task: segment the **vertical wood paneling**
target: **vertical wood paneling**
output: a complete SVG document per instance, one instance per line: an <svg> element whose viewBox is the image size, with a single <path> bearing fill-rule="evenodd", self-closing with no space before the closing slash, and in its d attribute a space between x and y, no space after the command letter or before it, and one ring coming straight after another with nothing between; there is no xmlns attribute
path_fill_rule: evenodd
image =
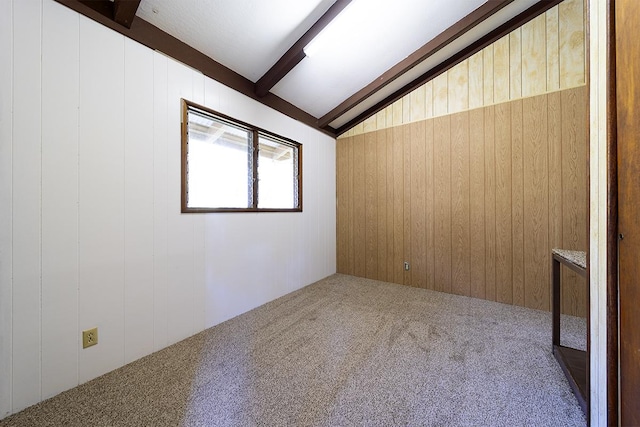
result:
<svg viewBox="0 0 640 427"><path fill-rule="evenodd" d="M527 23L522 28L522 96L531 96L544 93L547 85L546 66L547 57L546 52L546 17L544 14L539 16Z"/></svg>
<svg viewBox="0 0 640 427"><path fill-rule="evenodd" d="M154 98L153 107L154 121L153 138L154 144L153 157L154 171L153 186L153 208L154 246L153 251L154 273L154 290L153 294L154 308L154 351L165 347L168 343L167 329L168 325L168 226L167 218L168 212L168 194L167 190L168 182L168 124L166 119L168 115L168 65L167 58L160 53L154 51L154 71L153 75L154 89Z"/></svg>
<svg viewBox="0 0 640 427"><path fill-rule="evenodd" d="M512 152L512 195L511 199L512 207L512 259L513 303L517 305L524 305L524 200L523 188L524 182L523 169L524 165L523 152L523 105L522 100L518 100L511 103L511 130Z"/></svg>
<svg viewBox="0 0 640 427"><path fill-rule="evenodd" d="M559 52L560 84L561 89L574 87L585 83L585 44L584 39L585 35L584 16L584 0L566 0L558 5L559 11Z"/></svg>
<svg viewBox="0 0 640 427"><path fill-rule="evenodd" d="M125 204L125 245L124 249L125 265L125 363L130 362L152 352L154 347L153 336L149 334L140 335L139 331L153 330L153 298L148 298L154 291L153 276L153 223L148 220L148 215L153 209L153 153L154 149L153 132L153 80L147 77L153 74L153 54L148 49L126 38L125 43L125 82L124 124L125 186L124 190Z"/></svg>
<svg viewBox="0 0 640 427"><path fill-rule="evenodd" d="M378 195L377 168L377 158L376 136L371 132L364 135L365 186L365 219L366 223L365 268L366 269L365 276L371 279L378 279L377 267L378 263L378 222L377 218L378 204L377 199Z"/></svg>
<svg viewBox="0 0 640 427"><path fill-rule="evenodd" d="M385 114L385 118L386 128L390 128L394 125L393 116L393 104L388 106L384 109Z"/></svg>
<svg viewBox="0 0 640 427"><path fill-rule="evenodd" d="M494 43L493 48L493 78L494 96L493 102L497 103L502 102L507 102L510 98L510 91L509 87L510 81L509 37L508 35L507 35Z"/></svg>
<svg viewBox="0 0 640 427"><path fill-rule="evenodd" d="M494 102L494 45L490 45L482 50L483 60L483 105L492 105Z"/></svg>
<svg viewBox="0 0 640 427"><path fill-rule="evenodd" d="M411 94L407 94L402 97L402 124L406 124L410 123L411 119L411 107L412 105Z"/></svg>
<svg viewBox="0 0 640 427"><path fill-rule="evenodd" d="M411 105L411 114L410 121L412 122L425 119L426 115L425 102L425 86L423 85L418 88L410 93Z"/></svg>
<svg viewBox="0 0 640 427"><path fill-rule="evenodd" d="M386 130L387 170L387 228L387 277L389 282L394 282L396 273L395 262L395 230L394 226L395 216L395 178L394 141L395 137L394 134L395 130L392 128Z"/></svg>
<svg viewBox="0 0 640 427"><path fill-rule="evenodd" d="M393 211L394 242L393 271L394 282L400 284L404 284L404 271L403 267L405 246L404 245L404 150L403 137L404 129L396 126L393 130L393 164L394 186Z"/></svg>
<svg viewBox="0 0 640 427"><path fill-rule="evenodd" d="M434 119L434 177L435 221L435 289L439 291L451 292L451 271L452 259L451 236L451 139L450 131L451 127L451 116L443 116Z"/></svg>
<svg viewBox="0 0 640 427"><path fill-rule="evenodd" d="M385 110L380 110L376 115L376 129L385 129L386 127L386 115Z"/></svg>
<svg viewBox="0 0 640 427"><path fill-rule="evenodd" d="M525 159L524 166L524 236L524 246L525 306L532 308L541 308L545 310L550 310L549 302L550 292L550 274L549 267L550 263L548 214L549 200L548 194L549 182L547 130L547 99L546 95L523 99L523 114L524 120L523 127L524 141L523 154Z"/></svg>
<svg viewBox="0 0 640 427"><path fill-rule="evenodd" d="M466 296L470 295L470 233L469 229L470 211L470 190L469 175L470 171L469 122L469 112L451 115L451 213L452 267L451 284L453 293Z"/></svg>
<svg viewBox="0 0 640 427"><path fill-rule="evenodd" d="M375 115L373 115L365 120L363 123L363 132L366 133L371 132L376 130L377 126L377 119Z"/></svg>
<svg viewBox="0 0 640 427"><path fill-rule="evenodd" d="M509 70L510 78L509 83L510 99L516 99L522 97L522 43L521 28L518 28L509 34Z"/></svg>
<svg viewBox="0 0 640 427"><path fill-rule="evenodd" d="M377 243L378 257L377 266L378 280L385 281L389 281L387 266L388 260L391 256L388 252L387 237L388 233L387 226L387 165L387 132L384 130L376 132L377 170L377 199L378 203L377 208L377 218L378 222L377 235L378 239Z"/></svg>
<svg viewBox="0 0 640 427"><path fill-rule="evenodd" d="M512 160L511 145L511 108L509 104L500 104L495 106L495 131L496 193L496 298L498 302L513 303L512 256L512 206L511 177L512 169L511 164Z"/></svg>
<svg viewBox="0 0 640 427"><path fill-rule="evenodd" d="M559 33L559 28L558 5L545 12L546 22L546 57L547 79L546 91L554 91L560 89L559 47L559 41L558 37Z"/></svg>
<svg viewBox="0 0 640 427"><path fill-rule="evenodd" d="M485 168L485 234L486 238L485 253L486 262L485 260L486 293L485 298L491 301L496 301L496 230L498 226L496 216L496 174L495 129L495 107L491 106L484 109L484 138L485 148L484 152Z"/></svg>
<svg viewBox="0 0 640 427"><path fill-rule="evenodd" d="M586 215L586 200L578 201L578 194L585 195L580 183L586 183L586 146L579 147L578 122L584 129L586 91L585 87L563 93L520 99L466 112L439 117L372 133L368 147L376 136L375 152L353 157L353 170L357 170L359 161L366 172L361 187L355 186L352 193L364 193L367 199L376 198L376 240L378 264L384 264L389 281L542 309L549 309L549 254L552 246L567 247L566 241L581 239L576 230L583 228ZM580 308L580 288L569 280L566 298L573 298L563 309L575 315ZM368 224L365 239L351 242L354 247L371 247L370 228ZM576 221L577 215L582 217L583 225L576 225L568 232L563 230L567 221ZM402 271L402 262L411 261L411 274ZM370 176L370 163L375 163L376 177ZM572 219L566 220L566 209L573 209ZM568 152L576 161L566 162ZM383 279L378 265L378 279ZM376 181L376 192L370 187ZM367 224L373 214L367 213Z"/></svg>
<svg viewBox="0 0 640 427"><path fill-rule="evenodd" d="M12 174L12 140L13 128L12 119L9 113L12 109L13 101L12 93L13 81L13 3L8 1L0 2L0 94L0 156L0 266L0 328L0 377L5 379L0 382L0 417L4 417L10 414L12 410L12 362L12 331L13 327L12 290L12 246L13 238L12 209Z"/></svg>
<svg viewBox="0 0 640 427"><path fill-rule="evenodd" d="M348 213L348 194L347 190L348 186L348 142L349 138L343 138L336 141L336 151L337 197L337 273L349 274L348 265L349 228Z"/></svg>
<svg viewBox="0 0 640 427"><path fill-rule="evenodd" d="M448 80L447 73L444 73L433 79L433 110L434 116L440 116L444 115L448 113Z"/></svg>
<svg viewBox="0 0 640 427"><path fill-rule="evenodd" d="M403 261L409 262L412 258L412 247L411 243L413 238L411 232L411 201L412 197L411 188L411 159L412 155L411 148L411 124L402 126L403 171L403 234ZM408 285L412 285L412 269L403 272L403 284Z"/></svg>
<svg viewBox="0 0 640 427"><path fill-rule="evenodd" d="M566 0L560 5L554 7L520 27L438 76L405 95L388 108L395 110L395 120L386 120L386 127L396 126L414 121L458 112L558 90L570 88L585 84L585 27L582 0ZM377 120L369 118L350 130L346 136L381 129L380 124ZM422 99L424 93L424 116Z"/></svg>
<svg viewBox="0 0 640 427"><path fill-rule="evenodd" d="M425 182L426 188L425 211L426 241L426 288L435 290L435 254L436 250L435 241L435 202L434 197L435 187L434 164L434 120L429 120L425 122Z"/></svg>
<svg viewBox="0 0 640 427"><path fill-rule="evenodd" d="M42 117L42 352L41 360L42 372L42 399L49 398L63 390L69 389L78 383L78 285L78 120L79 36L79 17L68 9L54 2L43 2L42 71L42 111L49 112Z"/></svg>
<svg viewBox="0 0 640 427"><path fill-rule="evenodd" d="M356 243L354 249L354 274L360 277L365 277L366 273L366 229L365 182L365 147L363 135L356 135L353 141L353 157L354 161L353 174L354 187L353 191L354 207L354 219L353 223L354 231L354 240Z"/></svg>
<svg viewBox="0 0 640 427"><path fill-rule="evenodd" d="M426 182L426 173L425 162L426 158L425 147L425 121L415 123L411 124L411 133L410 137L411 149L410 179L411 191L410 203L411 213L410 231L411 237L411 257L412 285L416 287L426 288L426 280L427 276L426 265L426 229L425 216L426 206L425 202L426 190L425 186Z"/></svg>
<svg viewBox="0 0 640 427"><path fill-rule="evenodd" d="M79 174L79 281L80 285L79 302L79 330L99 327L100 345L79 353L79 381L84 382L122 365L124 361L124 243L124 101L124 37L85 18L80 18L80 59ZM94 83L101 80L100 86Z"/></svg>
<svg viewBox="0 0 640 427"><path fill-rule="evenodd" d="M473 133L470 140L469 183L470 198L469 207L469 236L470 258L470 296L484 299L486 295L485 288L485 248L486 242L485 225L485 144L484 111L480 108L469 112L469 130Z"/></svg>
<svg viewBox="0 0 640 427"><path fill-rule="evenodd" d="M563 247L567 249L580 250L586 250L587 245L586 228L586 189L584 185L586 174L586 149L587 143L584 122L586 115L585 87L581 87L562 92L562 149L563 171L562 183L563 187ZM563 303L565 312L579 313L581 316L585 316L586 304L585 280L569 270L563 278Z"/></svg>
<svg viewBox="0 0 640 427"><path fill-rule="evenodd" d="M355 246L354 242L355 238L354 201L355 198L354 193L354 169L355 165L354 154L354 137L349 137L345 142L347 145L347 156L348 158L347 163L348 177L347 179L348 183L347 194L348 206L347 210L348 214L348 227L349 239L347 263L347 271L351 274L355 274Z"/></svg>
<svg viewBox="0 0 640 427"><path fill-rule="evenodd" d="M424 85L425 89L425 118L430 118L434 116L433 85L433 80L431 80Z"/></svg>
<svg viewBox="0 0 640 427"><path fill-rule="evenodd" d="M468 107L472 109L480 107L484 105L484 97L483 93L484 79L483 52L482 50L469 58L468 78L469 84L469 103Z"/></svg>
<svg viewBox="0 0 640 427"><path fill-rule="evenodd" d="M38 402L41 397L41 367L40 363L41 341L41 192L42 175L41 140L41 2L15 2L13 4L14 39L15 47L13 51L13 137L12 142L13 258L12 262L13 284L13 412Z"/></svg>
<svg viewBox="0 0 640 427"><path fill-rule="evenodd" d="M391 106L392 108L392 125L394 126L398 126L402 124L403 122L403 99L401 98L393 103Z"/></svg>
<svg viewBox="0 0 640 427"><path fill-rule="evenodd" d="M557 92L548 94L548 128L549 178L549 240L550 248L562 248L563 244L563 233L562 229L563 217L562 188L563 163L562 158L562 125L561 94Z"/></svg>
<svg viewBox="0 0 640 427"><path fill-rule="evenodd" d="M447 72L448 80L448 113L454 113L469 109L469 65L468 61L463 61L452 68Z"/></svg>

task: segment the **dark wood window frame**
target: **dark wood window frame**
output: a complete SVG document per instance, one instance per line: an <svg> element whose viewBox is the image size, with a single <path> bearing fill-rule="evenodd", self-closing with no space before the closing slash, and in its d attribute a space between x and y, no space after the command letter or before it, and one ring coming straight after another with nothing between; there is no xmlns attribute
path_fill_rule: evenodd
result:
<svg viewBox="0 0 640 427"><path fill-rule="evenodd" d="M265 212L302 212L302 144L298 142L231 117L185 99L181 99L182 107L181 132L181 213L200 213ZM248 183L247 190L251 192L250 202L251 206L244 208L224 208L188 207L188 151L189 137L188 133L189 125L188 113L190 109L209 115L213 118L248 130L252 135L251 141L252 147L251 164L252 182ZM259 146L260 136L262 136L291 147L295 150L297 161L294 161L294 196L295 208L258 208L259 185L258 170Z"/></svg>

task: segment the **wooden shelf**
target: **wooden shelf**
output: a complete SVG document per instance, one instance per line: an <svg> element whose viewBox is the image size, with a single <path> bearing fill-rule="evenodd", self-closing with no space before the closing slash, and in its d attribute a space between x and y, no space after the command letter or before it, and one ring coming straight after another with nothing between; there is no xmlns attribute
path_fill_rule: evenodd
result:
<svg viewBox="0 0 640 427"><path fill-rule="evenodd" d="M587 408L587 356L585 351L579 350L573 348L557 345L553 345L553 353L566 376L573 391L584 413L586 414Z"/></svg>
<svg viewBox="0 0 640 427"><path fill-rule="evenodd" d="M586 278L586 252L553 249L552 254L552 352L560 365L584 413L587 414L587 401L589 390L588 352L560 345L560 316L561 282L560 269L561 263Z"/></svg>

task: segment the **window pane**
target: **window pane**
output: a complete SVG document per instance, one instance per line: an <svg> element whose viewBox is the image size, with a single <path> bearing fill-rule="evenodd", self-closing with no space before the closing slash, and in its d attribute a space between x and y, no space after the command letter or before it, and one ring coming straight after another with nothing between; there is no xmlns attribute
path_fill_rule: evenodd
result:
<svg viewBox="0 0 640 427"><path fill-rule="evenodd" d="M251 206L251 196L252 191L251 180L251 132L240 127L232 126L226 123L205 116L194 111L189 111L189 133L187 158L188 168L188 199L187 206L191 208L246 208Z"/></svg>
<svg viewBox="0 0 640 427"><path fill-rule="evenodd" d="M297 207L297 201L295 196L297 179L297 152L294 147L282 143L270 138L260 135L259 139L258 176L259 181L258 190L258 207L263 208L292 209Z"/></svg>

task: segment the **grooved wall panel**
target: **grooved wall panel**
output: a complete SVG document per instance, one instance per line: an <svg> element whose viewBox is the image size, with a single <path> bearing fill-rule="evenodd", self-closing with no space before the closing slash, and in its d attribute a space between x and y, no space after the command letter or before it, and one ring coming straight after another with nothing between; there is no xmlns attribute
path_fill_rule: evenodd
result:
<svg viewBox="0 0 640 427"><path fill-rule="evenodd" d="M13 50L13 2L5 1L0 3L0 94L0 157L0 266L0 329L0 377L4 379L0 384L0 417L4 417L12 412L13 402L13 377L12 373L13 359L13 339L12 335L13 327L13 309L12 305L13 297L13 257L12 252L13 230L13 211L12 200L13 180L12 149L13 121L8 113L13 107Z"/></svg>
<svg viewBox="0 0 640 427"><path fill-rule="evenodd" d="M546 42L546 15L541 15L522 26L522 96L526 97L543 93L547 90L547 84L546 65L547 61Z"/></svg>
<svg viewBox="0 0 640 427"><path fill-rule="evenodd" d="M116 368L124 364L124 342L121 335L124 330L124 207L124 98L124 39L105 27L98 26L88 19L80 18L79 133L79 243L79 323L84 328L99 327L100 347L79 353L79 380L83 382ZM104 83L96 86L96 80ZM114 60L105 61L108 56Z"/></svg>
<svg viewBox="0 0 640 427"><path fill-rule="evenodd" d="M485 192L485 290L485 299L492 301L496 301L496 189L495 146L495 107L491 106L483 109L484 123L484 152L485 172L484 176Z"/></svg>
<svg viewBox="0 0 640 427"><path fill-rule="evenodd" d="M24 2L13 2L14 12L14 40L22 42L23 48L13 54L13 109L4 113L13 118L12 175L13 228L12 267L13 292L12 296L13 312L12 342L13 346L13 412L38 402L41 394L41 370L40 359L41 325L40 301L41 297L41 217L42 150L41 131L41 65L40 60L42 36L40 19L42 12L42 2Z"/></svg>
<svg viewBox="0 0 640 427"><path fill-rule="evenodd" d="M385 160L377 159L378 177L386 175L386 189L378 188L376 206L387 218L379 223L387 232L378 232L378 262L387 266L387 278L378 271L377 279L545 310L550 308L550 252L553 247L586 250L586 86L429 119L372 133L378 137L363 148L387 155ZM585 283L565 271L563 312L584 316L586 307ZM338 159L351 141L352 137L338 139ZM406 260L412 264L410 281L403 275L402 264ZM371 243L367 240L349 240L349 246L363 247ZM353 158L354 163L368 164L367 155ZM365 184L353 188L353 194L366 191ZM338 233L346 229L340 223L345 214L341 213L338 219ZM380 247L387 248L386 259L380 259ZM338 167L338 183L347 181ZM353 269L340 270L341 273L354 274Z"/></svg>
<svg viewBox="0 0 640 427"><path fill-rule="evenodd" d="M435 239L435 201L434 197L435 191L434 146L434 120L426 120L425 124L425 186L426 197L425 204L426 252L426 285L427 289L435 290L435 254L436 250Z"/></svg>
<svg viewBox="0 0 640 427"><path fill-rule="evenodd" d="M366 241L366 217L365 198L366 190L365 185L366 181L365 176L365 156L364 135L359 135L354 137L353 146L353 159L354 163L353 172L353 189L354 211L353 227L354 229L354 241L362 243L354 246L354 274L360 277L366 277L366 255L365 251L367 246Z"/></svg>
<svg viewBox="0 0 640 427"><path fill-rule="evenodd" d="M349 182L348 176L349 170L348 148L350 144L351 138L342 140L336 147L336 165L337 189L337 270L343 272L350 271L349 260L349 245L350 241L349 236L349 219L348 214L349 194L348 190Z"/></svg>
<svg viewBox="0 0 640 427"><path fill-rule="evenodd" d="M586 128L583 124L586 113L586 106L584 102L585 91L583 87L565 91L561 94L562 158L563 167L562 171L563 223L563 248L577 250L585 250L587 244L586 227L587 192L582 184L585 180L587 163L586 158L587 147L584 143L586 136ZM563 286L563 306L565 311L578 313L583 317L586 313L586 308L580 301L586 297L586 288L585 279L568 269L564 269L563 282L568 285Z"/></svg>
<svg viewBox="0 0 640 427"><path fill-rule="evenodd" d="M364 137L364 146L369 148L364 150L365 164L365 219L366 227L365 231L366 235L365 258L365 277L373 279L378 277L377 267L378 263L378 256L377 252L378 244L378 225L377 216L378 208L377 199L378 195L377 190L377 156L376 137L375 133L367 133Z"/></svg>
<svg viewBox="0 0 640 427"><path fill-rule="evenodd" d="M381 111L388 118L384 123L370 117L342 134L346 137L421 120L518 99L581 86L586 83L586 73L585 54L586 50L584 4L587 0L564 0L564 1L498 40L421 86Z"/></svg>
<svg viewBox="0 0 640 427"><path fill-rule="evenodd" d="M523 157L528 160L524 164L524 210L527 214L524 218L524 233L527 237L524 241L524 284L525 306L534 306L549 310L550 292L549 286L545 286L549 277L550 254L549 249L549 187L548 144L546 140L548 135L547 118L548 109L547 104L547 97L536 97L523 100L523 112L524 122L523 126L524 138Z"/></svg>
<svg viewBox="0 0 640 427"><path fill-rule="evenodd" d="M426 288L427 273L426 266L427 261L426 244L426 231L427 229L425 220L426 206L425 200L426 198L426 171L425 164L426 160L425 139L425 121L421 121L410 125L411 129L410 141L411 147L410 167L411 195L410 199L411 217L410 227L411 239L411 258L413 262L411 266L412 275L411 277L413 286L422 288Z"/></svg>
<svg viewBox="0 0 640 427"><path fill-rule="evenodd" d="M413 239L411 225L411 204L412 200L411 193L411 178L412 174L411 161L412 154L411 149L412 144L411 140L412 136L411 129L411 125L405 125L401 127L402 131L403 165L403 217L402 221L403 229L403 260L410 261L412 257L411 255L412 247L411 243ZM403 270L403 283L406 285L412 285L412 272L410 268L409 270Z"/></svg>
<svg viewBox="0 0 640 427"><path fill-rule="evenodd" d="M486 198L485 191L485 132L476 131L470 139L469 186L470 197L469 206L469 235L470 257L470 296L483 299L486 297L485 284L486 237L485 230L485 202ZM476 109L469 112L469 130L484 130L484 109Z"/></svg>
<svg viewBox="0 0 640 427"><path fill-rule="evenodd" d="M470 232L469 227L470 211L470 184L469 180L470 162L469 139L469 112L464 112L451 115L451 198L452 260L451 291L456 294L463 295L470 295Z"/></svg>
<svg viewBox="0 0 640 427"><path fill-rule="evenodd" d="M387 171L387 131L376 132L376 138L375 147L377 154L376 160L377 178L377 243L378 258L377 263L378 279L384 281L389 281L387 265L389 258L387 240Z"/></svg>
<svg viewBox="0 0 640 427"><path fill-rule="evenodd" d="M509 63L508 67L509 75L509 99L513 100L521 97L522 95L522 28L518 28L509 34Z"/></svg>
<svg viewBox="0 0 640 427"><path fill-rule="evenodd" d="M153 280L154 268L153 261L154 233L152 221L148 221L148 213L153 211L153 178L154 174L153 157L148 154L153 152L153 81L147 77L153 73L153 53L134 41L125 40L125 126L124 130L125 146L125 212L125 278L125 317L129 326L125 331L125 362L128 363L154 351L153 334L140 334L140 331L153 330L153 298L148 297L153 294Z"/></svg>
<svg viewBox="0 0 640 427"><path fill-rule="evenodd" d="M387 215L386 219L387 249L387 282L394 282L395 278L395 267L396 263L395 252L394 223L394 203L395 199L394 194L395 188L394 177L395 179L394 168L394 136L395 128L390 128L379 133L386 134L387 166L387 192L386 203Z"/></svg>
<svg viewBox="0 0 640 427"><path fill-rule="evenodd" d="M512 196L511 200L512 222L512 271L513 293L513 303L517 305L524 305L524 299L524 196L523 187L524 183L523 172L524 163L523 158L523 104L520 99L511 103L511 141L512 161L511 188Z"/></svg>
<svg viewBox="0 0 640 427"><path fill-rule="evenodd" d="M48 398L77 384L78 378L77 326L78 322L78 238L78 113L77 102L79 95L78 81L79 73L79 17L69 10L48 2L43 4L42 70L42 110L51 112L42 119L42 350L42 398ZM56 51L55 46L64 46Z"/></svg>
<svg viewBox="0 0 640 427"><path fill-rule="evenodd" d="M404 284L404 270L403 266L405 249L404 242L404 159L403 127L395 127L393 130L393 166L392 170L394 183L393 188L394 192L393 201L393 246L394 250L393 275L393 283Z"/></svg>
<svg viewBox="0 0 640 427"><path fill-rule="evenodd" d="M157 52L154 52L52 0L0 0L0 278L0 419L191 335L336 272L336 184L331 172L336 168L335 140L252 100ZM180 96L228 115L303 143L304 212L274 214L180 214ZM99 345L86 349L81 348L81 331L93 327L99 327ZM344 166L351 151L343 150L340 162ZM350 193L341 196L350 202Z"/></svg>
<svg viewBox="0 0 640 427"><path fill-rule="evenodd" d="M444 116L434 119L434 180L435 216L434 220L435 228L435 290L447 292L451 292L452 259L451 222L451 183L451 124L450 116Z"/></svg>
<svg viewBox="0 0 640 427"><path fill-rule="evenodd" d="M512 270L513 266L512 233L512 193L511 189L512 177L512 164L511 107L509 103L496 105L495 111L495 130L496 194L496 301L506 303L513 303L513 291L514 291Z"/></svg>

